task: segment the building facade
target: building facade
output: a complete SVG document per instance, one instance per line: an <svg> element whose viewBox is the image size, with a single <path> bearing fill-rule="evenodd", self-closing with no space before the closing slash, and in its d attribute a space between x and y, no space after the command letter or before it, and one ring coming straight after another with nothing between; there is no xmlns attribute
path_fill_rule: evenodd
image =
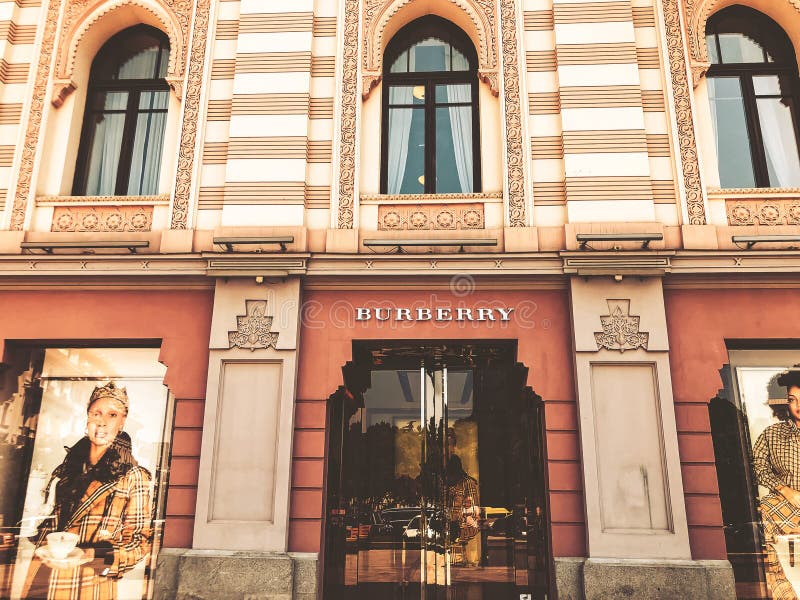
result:
<svg viewBox="0 0 800 600"><path fill-rule="evenodd" d="M789 0L0 0L0 388L0 596L17 599L83 593L112 598L791 598L800 585L793 554L800 517L793 501L800 445L764 457L764 429L792 424L793 365L800 363L800 157L800 3Z"/></svg>

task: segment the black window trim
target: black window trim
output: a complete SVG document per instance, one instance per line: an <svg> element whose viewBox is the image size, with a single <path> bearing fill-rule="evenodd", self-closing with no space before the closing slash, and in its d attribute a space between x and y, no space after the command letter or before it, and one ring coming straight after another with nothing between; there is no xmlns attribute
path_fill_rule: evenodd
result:
<svg viewBox="0 0 800 600"><path fill-rule="evenodd" d="M425 85L425 129L424 194L436 194L436 130L435 113L436 109L435 88L437 84L469 84L471 88L472 126L473 180L473 193L479 193L482 189L481 166L480 121L477 53L469 37L453 23L439 17L429 15L415 20L400 29L390 42L384 54L382 96L380 189L382 194L388 193L388 147L389 89L395 85ZM469 63L469 71L390 73L391 65L403 52L415 43L429 37L435 37L443 40L465 55Z"/></svg>
<svg viewBox="0 0 800 600"><path fill-rule="evenodd" d="M90 80L87 90L86 100L72 189L72 196L85 196L89 173L89 160L94 139L93 132L97 129L90 127L91 120L98 113L111 111L93 109L93 102L96 96L107 92L124 91L128 93L126 109L112 112L125 114L114 196L127 196L130 179L137 120L139 114L168 114L168 109L139 109L140 96L143 92L160 91L169 92L169 86L164 78L142 79L94 80L90 72ZM158 29L143 24L129 27L112 36L101 48L96 55L95 60L114 43L124 43L125 37L135 34L137 30L144 31L161 40L161 47L171 51L168 36ZM160 72L162 59L167 58L160 51L155 67L155 73ZM96 68L93 60L92 71Z"/></svg>

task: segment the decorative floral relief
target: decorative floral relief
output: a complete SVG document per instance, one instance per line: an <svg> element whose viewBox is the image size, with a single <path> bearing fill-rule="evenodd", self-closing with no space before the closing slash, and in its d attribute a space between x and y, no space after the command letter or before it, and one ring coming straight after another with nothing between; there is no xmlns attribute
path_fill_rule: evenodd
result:
<svg viewBox="0 0 800 600"><path fill-rule="evenodd" d="M451 230L484 229L484 205L477 204L446 204L419 206L399 205L385 205L379 207L378 230Z"/></svg>
<svg viewBox="0 0 800 600"><path fill-rule="evenodd" d="M666 31L666 40L673 93L683 180L686 197L686 202L689 224L701 225L706 223L706 219L693 118L691 93L693 89L687 71L683 32L678 2L680 0L663 0L662 4Z"/></svg>
<svg viewBox="0 0 800 600"><path fill-rule="evenodd" d="M602 331L594 333L598 349L618 350L622 352L639 348L647 349L649 333L640 331L640 317L630 315L630 299L608 299L609 314L600 316Z"/></svg>
<svg viewBox="0 0 800 600"><path fill-rule="evenodd" d="M152 230L153 206L122 207L114 206L105 206L101 207L55 207L50 231L57 232L146 232Z"/></svg>
<svg viewBox="0 0 800 600"><path fill-rule="evenodd" d="M171 229L186 229L188 225L189 203L195 154L195 147L200 119L200 100L203 83L203 76L206 52L206 43L209 25L210 0L197 0L187 80L176 176L176 181L172 206Z"/></svg>
<svg viewBox="0 0 800 600"><path fill-rule="evenodd" d="M356 131L359 94L358 89L359 15L360 0L345 0L344 40L342 62L341 112L339 150L340 171L339 176L337 227L343 229L352 229L354 225L355 181L356 159Z"/></svg>
<svg viewBox="0 0 800 600"><path fill-rule="evenodd" d="M228 331L229 348L238 348L254 350L259 349L275 348L279 333L270 331L273 320L273 316L265 316L267 305L266 300L246 300L246 314L237 316L237 331Z"/></svg>
<svg viewBox="0 0 800 600"><path fill-rule="evenodd" d="M800 198L793 199L760 199L744 200L740 199L726 200L726 211L729 225L736 226L757 224L767 226L792 225L800 225Z"/></svg>

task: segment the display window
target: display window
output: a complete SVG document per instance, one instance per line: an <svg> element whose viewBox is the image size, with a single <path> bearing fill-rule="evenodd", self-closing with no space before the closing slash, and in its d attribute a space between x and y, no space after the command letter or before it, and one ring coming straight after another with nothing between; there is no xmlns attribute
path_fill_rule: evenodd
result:
<svg viewBox="0 0 800 600"><path fill-rule="evenodd" d="M796 599L800 590L800 364L800 351L730 351L731 361L722 370L725 387L709 405L728 556L734 568L738 598Z"/></svg>
<svg viewBox="0 0 800 600"><path fill-rule="evenodd" d="M163 380L167 368L158 361L159 348L19 347L7 348L0 385L0 597L15 599L131 599L152 597L155 560L162 536L173 400Z"/></svg>

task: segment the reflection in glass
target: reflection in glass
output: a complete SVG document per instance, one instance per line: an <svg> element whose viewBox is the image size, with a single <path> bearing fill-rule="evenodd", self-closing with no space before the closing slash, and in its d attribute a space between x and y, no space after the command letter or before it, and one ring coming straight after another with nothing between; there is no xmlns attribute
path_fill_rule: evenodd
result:
<svg viewBox="0 0 800 600"><path fill-rule="evenodd" d="M755 187L755 179L750 152L750 143L740 82L737 77L717 77L708 79L708 85L713 125L717 144L717 154L719 165L720 183L723 188Z"/></svg>

